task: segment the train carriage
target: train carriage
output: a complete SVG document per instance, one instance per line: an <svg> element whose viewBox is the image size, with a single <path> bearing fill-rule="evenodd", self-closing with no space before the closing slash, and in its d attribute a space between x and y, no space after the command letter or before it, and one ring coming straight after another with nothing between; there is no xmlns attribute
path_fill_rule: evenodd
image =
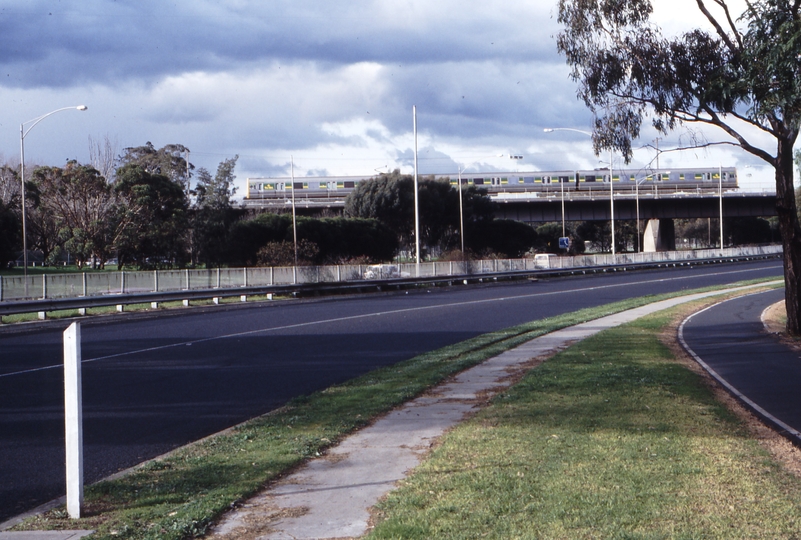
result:
<svg viewBox="0 0 801 540"><path fill-rule="evenodd" d="M534 197L551 195L555 192L585 192L589 194L609 190L610 175L607 169L569 171L541 171L470 173L461 173L462 186L473 186L486 189L491 196L498 196L505 193L527 193ZM724 189L729 191L738 187L736 168L708 168L641 170L614 169L611 178L615 192L622 192L638 190L654 190L665 193ZM344 177L305 177L292 179L288 178L248 178L246 201L252 204L281 204L295 198L303 201L334 202L341 204L344 199L360 182L368 180L374 176L348 176ZM458 185L458 174L423 176L448 181L454 186Z"/></svg>

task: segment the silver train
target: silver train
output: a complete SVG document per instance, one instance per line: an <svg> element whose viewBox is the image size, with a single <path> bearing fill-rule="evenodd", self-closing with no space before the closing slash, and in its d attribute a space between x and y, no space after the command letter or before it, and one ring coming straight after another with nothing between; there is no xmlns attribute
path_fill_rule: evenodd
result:
<svg viewBox="0 0 801 540"><path fill-rule="evenodd" d="M535 196L538 192L551 193L558 191L609 191L609 169L572 171L461 173L461 185L485 188L491 196L506 193L530 193ZM738 185L736 168L721 168L667 169L657 171L613 170L612 179L614 191L636 190L681 191L688 192L737 189ZM375 176L340 176L336 177L298 177L293 180L289 178L248 178L246 199L252 202L278 199L283 200L291 199L293 190L296 199L343 199L360 183ZM423 178L447 179L455 187L459 183L457 174L420 175Z"/></svg>

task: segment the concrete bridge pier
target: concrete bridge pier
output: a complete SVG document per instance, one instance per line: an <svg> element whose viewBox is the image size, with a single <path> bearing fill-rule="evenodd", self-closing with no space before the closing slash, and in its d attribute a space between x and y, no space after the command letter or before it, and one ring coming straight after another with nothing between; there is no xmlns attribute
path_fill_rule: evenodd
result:
<svg viewBox="0 0 801 540"><path fill-rule="evenodd" d="M645 229L643 241L643 248L644 252L670 251L675 251L675 228L673 219L664 219L649 219Z"/></svg>

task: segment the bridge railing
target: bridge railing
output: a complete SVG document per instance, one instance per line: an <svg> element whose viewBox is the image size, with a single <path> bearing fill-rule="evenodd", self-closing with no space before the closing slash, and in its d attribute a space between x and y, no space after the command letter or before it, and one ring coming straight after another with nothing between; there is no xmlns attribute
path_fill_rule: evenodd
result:
<svg viewBox="0 0 801 540"><path fill-rule="evenodd" d="M196 270L170 270L93 273L51 274L24 277L20 276L0 277L0 302L89 297L95 296L180 291L226 289L293 284L351 282L409 277L418 278L477 275L537 270L545 268L560 269L686 261L705 259L774 255L783 252L780 245L666 252L605 254L551 257L547 267L538 266L534 258L481 260L371 265L356 265L244 268L227 268Z"/></svg>

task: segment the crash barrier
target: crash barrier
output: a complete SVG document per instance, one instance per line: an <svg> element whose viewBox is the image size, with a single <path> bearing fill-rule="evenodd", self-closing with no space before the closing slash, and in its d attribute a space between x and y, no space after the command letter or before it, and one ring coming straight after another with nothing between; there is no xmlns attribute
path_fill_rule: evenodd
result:
<svg viewBox="0 0 801 540"><path fill-rule="evenodd" d="M195 298L190 292L218 291L220 296L231 296L239 294L252 294L261 288L273 287L278 294L298 285L355 284L385 280L406 280L474 276L488 276L506 273L548 270L557 270L698 261L720 259L739 259L752 257L781 255L781 245L771 245L710 250L639 253L625 253L614 255L550 256L534 258L412 263L375 265L345 265L260 268L224 268L201 270L163 270L147 271L53 274L30 276L0 277L0 304L20 302L116 296L173 293L164 297ZM210 298L215 294L201 295Z"/></svg>

